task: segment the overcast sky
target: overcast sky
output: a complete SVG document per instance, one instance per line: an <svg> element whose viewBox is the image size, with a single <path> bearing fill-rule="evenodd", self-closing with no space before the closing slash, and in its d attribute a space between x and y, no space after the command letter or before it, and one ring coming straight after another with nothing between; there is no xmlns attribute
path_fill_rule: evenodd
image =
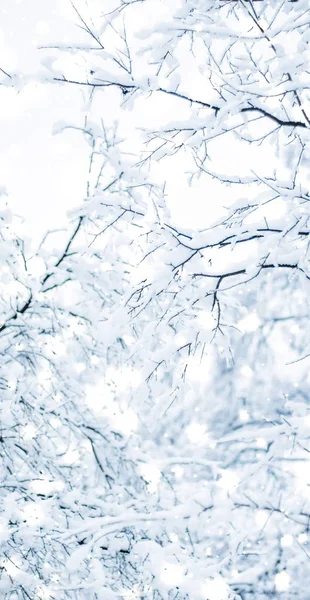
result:
<svg viewBox="0 0 310 600"><path fill-rule="evenodd" d="M1 128L0 145L0 184L7 188L10 203L18 213L26 217L30 227L35 235L39 227L42 231L48 227L57 227L62 223L67 209L81 202L85 189L85 181L87 169L87 149L83 140L76 132L68 131L59 136L52 136L53 124L60 120L81 120L82 94L77 88L47 85L29 84L19 91L11 87L0 87L0 124ZM40 68L40 52L36 46L59 41L67 42L73 35L76 39L79 33L71 17L72 9L66 0L28 0L23 2L8 0L2 0L0 10L1 16L0 49L1 62L0 67L10 74L17 72L34 72ZM8 79L2 76L2 82Z"/></svg>

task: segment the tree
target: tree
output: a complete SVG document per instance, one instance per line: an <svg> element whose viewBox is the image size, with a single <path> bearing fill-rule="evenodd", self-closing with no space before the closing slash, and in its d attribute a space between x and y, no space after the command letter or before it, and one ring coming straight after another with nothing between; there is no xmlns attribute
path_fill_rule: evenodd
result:
<svg viewBox="0 0 310 600"><path fill-rule="evenodd" d="M68 84L84 90L87 113L84 123L58 123L55 134L68 127L81 131L90 147L89 179L84 203L71 214L71 228L61 250L50 232L32 257L14 232L14 218L3 212L1 233L4 247L1 339L3 362L3 481L2 588L6 598L121 598L213 600L307 597L309 553L307 549L309 521L308 292L309 287L308 226L309 83L307 2L195 0L160 4L151 0L110 1L100 15L73 5L73 14L92 44L44 49L43 71L35 76L40 83L59 85L59 94ZM176 179L180 179L181 202L195 206L197 226L184 226L171 203ZM4 74L4 84L12 86L17 78ZM155 17L151 28L143 30L151 13ZM71 76L72 67L80 67L81 78Z"/></svg>

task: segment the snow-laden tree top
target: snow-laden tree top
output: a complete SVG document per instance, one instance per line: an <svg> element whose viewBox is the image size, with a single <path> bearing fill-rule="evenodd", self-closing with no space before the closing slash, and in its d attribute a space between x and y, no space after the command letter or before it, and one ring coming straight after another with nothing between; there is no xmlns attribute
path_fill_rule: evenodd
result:
<svg viewBox="0 0 310 600"><path fill-rule="evenodd" d="M309 100L309 13L307 1L239 0L142 0L72 3L72 20L84 33L84 42L52 40L37 50L42 66L23 72L1 70L1 85L24 93L28 85L55 86L64 99L69 86L83 95L84 107L79 118L55 123L54 135L71 134L73 162L76 136L82 136L90 151L84 199L69 214L67 230L48 231L40 243L31 243L10 207L10 190L1 194L1 273L0 376L1 398L0 586L4 599L57 599L230 600L307 599L309 583L310 453L309 374L309 205L308 176L310 113Z"/></svg>

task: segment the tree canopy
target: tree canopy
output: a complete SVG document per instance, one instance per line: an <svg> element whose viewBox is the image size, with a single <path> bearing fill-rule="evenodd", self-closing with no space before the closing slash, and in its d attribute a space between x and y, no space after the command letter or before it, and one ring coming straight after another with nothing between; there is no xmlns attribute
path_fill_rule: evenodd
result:
<svg viewBox="0 0 310 600"><path fill-rule="evenodd" d="M307 166L310 155L309 56L309 2L280 0L91 0L72 4L72 20L78 27L83 40L53 41L37 48L41 66L13 74L1 65L1 90L10 86L22 95L29 85L56 87L60 96L73 86L84 100L80 119L55 123L53 135L71 134L73 161L76 137L81 135L90 153L84 200L69 212L66 230L48 230L39 244L25 237L10 203L10 190L2 189L0 218L2 257L1 263L0 386L1 390L0 587L4 600L34 599L111 600L230 600L307 599L309 584L310 463L309 360L309 176Z"/></svg>

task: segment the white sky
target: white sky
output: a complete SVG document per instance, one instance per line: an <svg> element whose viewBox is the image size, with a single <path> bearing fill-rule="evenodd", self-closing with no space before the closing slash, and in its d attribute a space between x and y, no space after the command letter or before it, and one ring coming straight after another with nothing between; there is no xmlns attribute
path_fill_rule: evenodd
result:
<svg viewBox="0 0 310 600"><path fill-rule="evenodd" d="M81 202L85 189L88 153L82 138L77 132L67 131L61 136L52 136L53 123L62 120L81 120L81 110L82 99L81 92L75 88L29 84L19 92L13 88L1 86L0 91L0 184L7 188L10 203L18 213L26 217L31 231L34 235L39 227L43 231L47 228L57 227L62 223L67 209ZM65 41L73 36L77 37L78 33L68 18L72 10L66 0L29 0L22 2L11 0L1 0L0 15L0 67L11 74L15 71L28 73L40 68L40 56L37 44L46 44L56 41Z"/></svg>

